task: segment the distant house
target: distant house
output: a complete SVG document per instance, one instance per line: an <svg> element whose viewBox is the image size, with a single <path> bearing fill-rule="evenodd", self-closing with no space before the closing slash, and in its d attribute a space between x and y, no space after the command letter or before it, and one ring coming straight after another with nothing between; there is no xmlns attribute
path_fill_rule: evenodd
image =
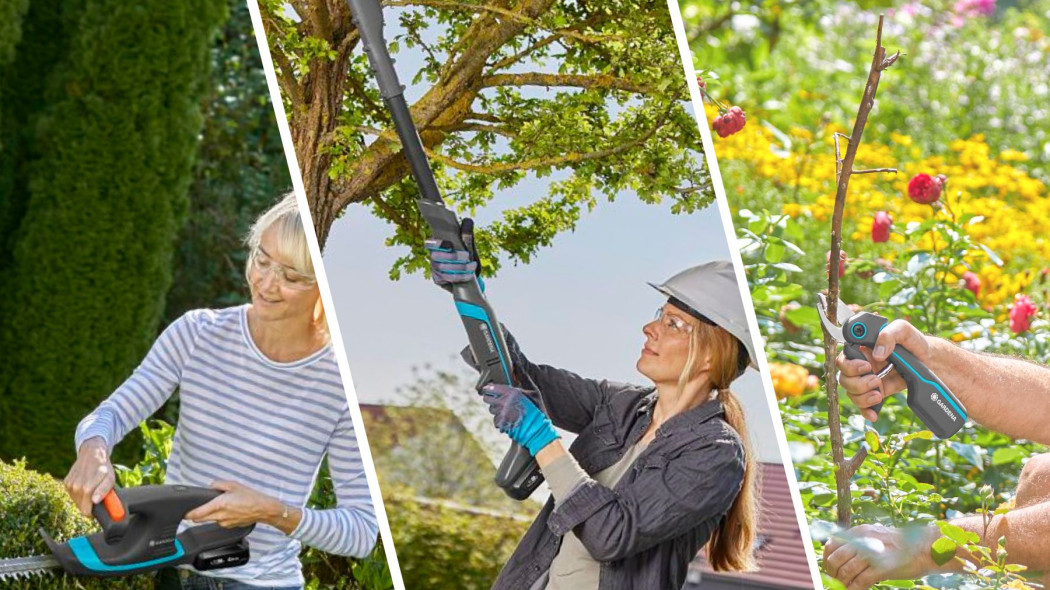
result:
<svg viewBox="0 0 1050 590"><path fill-rule="evenodd" d="M385 460L398 456L398 450L411 449L416 452L427 447L412 442L437 428L442 430L442 449L432 449L435 457L452 455L465 464L453 474L447 485L437 485L413 500L425 504L463 512L493 515L493 509L510 518L521 518L523 505L507 499L492 483L492 466L483 449L452 412L444 409L404 407L362 404L361 408L370 445L380 477L384 484L392 479L405 481L411 473L392 474ZM685 590L760 589L813 589L809 567L790 494L784 467L776 463L759 463L761 473L759 494L761 510L757 543L758 571L745 574L713 572L702 553L691 563ZM473 491L473 498L441 492L457 486ZM442 460L436 458L419 465L420 471L426 471ZM395 461L403 471L407 463L400 459ZM430 473L430 477L440 479L439 474Z"/></svg>
<svg viewBox="0 0 1050 590"><path fill-rule="evenodd" d="M784 466L778 463L760 463L761 475L759 495L760 499L761 513L756 543L758 563L758 571L744 574L713 571L702 553L691 564L684 590L778 589L812 589L813 584L810 568L800 532Z"/></svg>

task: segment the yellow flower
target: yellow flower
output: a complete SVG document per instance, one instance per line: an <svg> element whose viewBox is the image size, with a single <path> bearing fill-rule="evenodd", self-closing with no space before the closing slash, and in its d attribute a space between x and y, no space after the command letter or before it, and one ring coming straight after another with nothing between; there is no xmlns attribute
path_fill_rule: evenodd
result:
<svg viewBox="0 0 1050 590"><path fill-rule="evenodd" d="M787 363L772 362L770 365L770 372L776 396L779 401L788 397L795 397L799 396L806 391L809 374L805 368L798 365Z"/></svg>
<svg viewBox="0 0 1050 590"><path fill-rule="evenodd" d="M982 134L952 140L945 155L925 156L909 135L890 133L890 145L866 142L857 153L856 168L899 168L899 175L870 174L852 176L844 214L843 235L860 241L869 238L871 216L878 210L887 211L901 230L911 222L920 222L935 214L958 218L969 213L984 218L966 226L970 236L987 246L1005 262L999 269L982 250L972 249L964 258L967 266L979 274L982 285L979 301L983 307L1003 316L1007 304L1033 281L1022 261L1050 260L1050 191L1042 181L1014 165L1030 158L1023 152L1007 149L995 155ZM808 137L794 126L788 134L795 138L812 137L812 141L794 141L789 150L763 125L747 125L740 133L718 142L718 160L743 162L750 173L781 187L786 195L816 195L803 202L784 202L782 211L793 218L806 213L819 223L829 221L834 210L835 177L833 132L846 130L836 125L813 128ZM947 207L936 214L930 206L913 203L907 196L907 182L918 172L949 177L940 201ZM897 252L889 249L879 256L894 261ZM904 243L903 236L892 234L890 245ZM708 117L713 118L718 112L709 106ZM928 239L922 246L932 246Z"/></svg>

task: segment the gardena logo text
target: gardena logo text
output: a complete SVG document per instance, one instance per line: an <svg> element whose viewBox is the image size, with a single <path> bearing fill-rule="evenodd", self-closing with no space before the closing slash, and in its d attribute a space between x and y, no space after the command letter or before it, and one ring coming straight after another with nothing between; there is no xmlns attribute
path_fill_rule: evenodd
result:
<svg viewBox="0 0 1050 590"><path fill-rule="evenodd" d="M953 411L940 399L936 392L931 393L930 399L944 411L950 418L953 422L957 421L957 417Z"/></svg>

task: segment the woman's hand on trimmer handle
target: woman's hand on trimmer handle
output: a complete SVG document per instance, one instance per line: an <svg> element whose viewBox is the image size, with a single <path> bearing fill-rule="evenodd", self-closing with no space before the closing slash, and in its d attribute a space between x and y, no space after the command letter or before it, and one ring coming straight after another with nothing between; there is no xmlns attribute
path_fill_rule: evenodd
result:
<svg viewBox="0 0 1050 590"><path fill-rule="evenodd" d="M931 347L928 338L906 320L893 320L880 332L874 350L860 347L867 360L849 360L841 352L835 360L840 373L839 381L855 405L860 408L864 417L870 421L876 421L877 415L871 408L887 397L905 389L905 382L894 370L881 380L876 374L888 365L887 359L897 346L902 346L910 351L923 363L930 365Z"/></svg>
<svg viewBox="0 0 1050 590"><path fill-rule="evenodd" d="M474 245L473 222L469 217L462 221L460 229L461 238L467 249L457 249L451 243L435 238L426 239L425 246L429 253L432 278L435 283L444 289L449 290L451 285L470 281L480 274L480 263Z"/></svg>
<svg viewBox="0 0 1050 590"><path fill-rule="evenodd" d="M539 396L516 387L494 383L483 386L481 393L485 402L494 418L493 422L497 429L506 434L515 442L526 448L532 456L551 443L560 438L542 407L542 401Z"/></svg>
<svg viewBox="0 0 1050 590"><path fill-rule="evenodd" d="M110 461L108 444L101 438L96 437L84 441L79 448L76 461L63 481L65 487L80 512L86 516L90 516L94 505L100 503L103 498L115 485L114 469Z"/></svg>

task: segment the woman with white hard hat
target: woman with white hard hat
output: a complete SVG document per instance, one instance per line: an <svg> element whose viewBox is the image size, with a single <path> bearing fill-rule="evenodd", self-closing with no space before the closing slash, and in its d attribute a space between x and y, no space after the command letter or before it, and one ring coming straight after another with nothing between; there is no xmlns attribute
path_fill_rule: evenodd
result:
<svg viewBox="0 0 1050 590"><path fill-rule="evenodd" d="M752 570L756 518L754 481L756 473L741 405L728 388L756 357L732 264L722 260L692 267L653 287L669 298L642 329L645 339L636 367L652 384L640 386L584 378L568 371L529 362L509 333L507 340L519 387L490 384L481 391L499 429L532 453L548 482L552 495L496 580L493 589L562 590L679 589L684 584L689 563L703 548L714 570ZM429 246L434 280L441 286L473 278L478 265L472 253ZM567 451L554 426L579 435Z"/></svg>

